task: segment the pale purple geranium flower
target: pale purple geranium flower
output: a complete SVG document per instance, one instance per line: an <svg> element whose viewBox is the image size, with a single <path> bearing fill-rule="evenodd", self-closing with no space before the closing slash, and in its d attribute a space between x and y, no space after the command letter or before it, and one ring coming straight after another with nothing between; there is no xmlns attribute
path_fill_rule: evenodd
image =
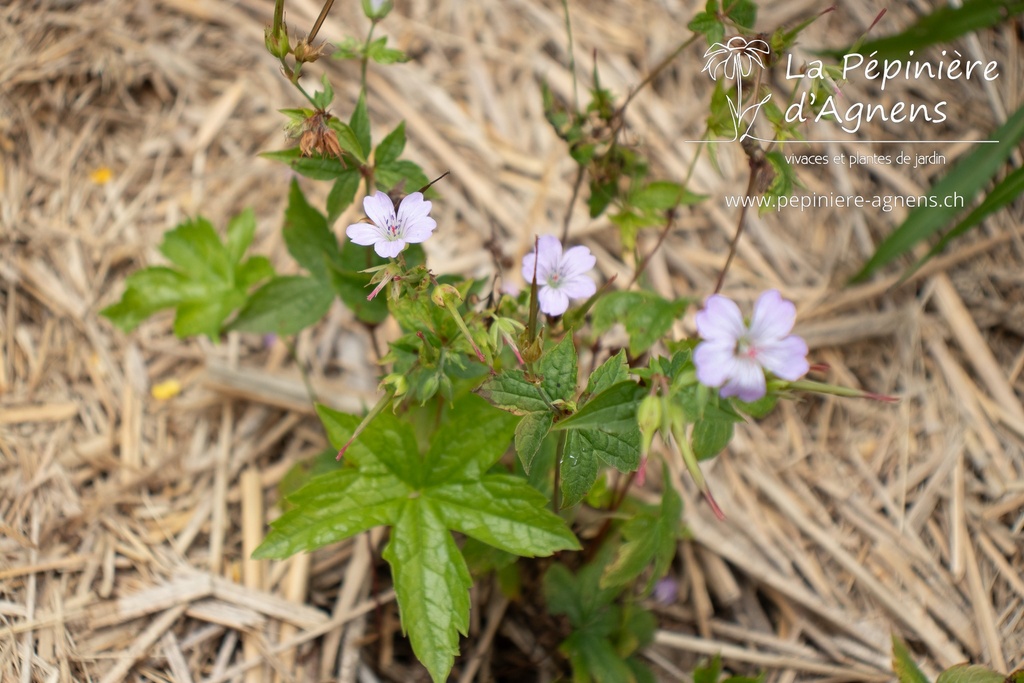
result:
<svg viewBox="0 0 1024 683"><path fill-rule="evenodd" d="M425 201L421 192L415 192L408 195L402 200L396 216L394 204L385 192L378 191L375 195L365 197L363 202L364 210L372 223L359 222L348 226L345 233L354 243L365 246L373 245L375 252L383 258L394 258L403 250L407 243L420 243L429 238L436 226L436 221L428 216L432 205L431 201Z"/></svg>
<svg viewBox="0 0 1024 683"><path fill-rule="evenodd" d="M563 253L561 242L555 236L541 236L538 241L537 252L532 252L524 257L522 265L522 274L527 283L533 283L535 268L538 287L539 308L545 314L555 316L562 315L568 308L570 299L582 299L592 296L596 291L596 283L586 274L596 265L596 259L587 247L581 246L572 247Z"/></svg>
<svg viewBox="0 0 1024 683"><path fill-rule="evenodd" d="M738 306L732 300L720 295L711 295L696 317L697 329L703 341L696 348L694 355L698 381L707 386L720 388L721 397L735 396L746 402L758 400L766 394L765 369L783 380L796 381L810 369L806 358L808 349L804 339L790 334L795 320L796 310L793 303L783 299L777 290L768 290L760 295L755 305L749 327L745 322Z"/></svg>

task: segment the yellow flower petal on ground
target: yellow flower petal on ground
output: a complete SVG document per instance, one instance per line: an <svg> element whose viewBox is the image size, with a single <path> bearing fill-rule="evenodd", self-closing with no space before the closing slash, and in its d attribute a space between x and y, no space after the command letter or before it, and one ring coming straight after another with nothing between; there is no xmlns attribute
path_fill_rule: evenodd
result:
<svg viewBox="0 0 1024 683"><path fill-rule="evenodd" d="M165 401L174 397L180 393L182 389L180 382L176 379L171 379L155 385L151 388L151 393L154 398L161 401Z"/></svg>
<svg viewBox="0 0 1024 683"><path fill-rule="evenodd" d="M112 172L109 168L105 167L100 167L90 172L89 177L92 182L98 185L104 185L112 179Z"/></svg>

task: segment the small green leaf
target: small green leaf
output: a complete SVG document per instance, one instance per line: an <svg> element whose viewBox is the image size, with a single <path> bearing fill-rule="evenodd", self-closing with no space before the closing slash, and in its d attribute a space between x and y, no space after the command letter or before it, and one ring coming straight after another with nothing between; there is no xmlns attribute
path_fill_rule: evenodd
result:
<svg viewBox="0 0 1024 683"><path fill-rule="evenodd" d="M495 406L518 415L537 412L545 412L551 410L550 403L545 397L538 384L528 381L522 370L514 369L502 373L492 378L483 384L481 390Z"/></svg>
<svg viewBox="0 0 1024 683"><path fill-rule="evenodd" d="M456 479L477 480L500 459L510 444L518 420L513 416L488 404L485 400L471 393L459 399L448 411L440 427L431 439L431 447L425 459L426 485L440 485Z"/></svg>
<svg viewBox="0 0 1024 683"><path fill-rule="evenodd" d="M330 283L328 263L340 263L340 254L337 240L329 228L325 217L308 203L299 186L297 181L293 180L291 186L283 230L283 236L290 254L319 281L329 287Z"/></svg>
<svg viewBox="0 0 1024 683"><path fill-rule="evenodd" d="M538 365L538 369L541 376L541 388L550 401L561 400L569 400L575 395L577 374L577 355L571 334L566 336L558 344L546 352L541 358Z"/></svg>
<svg viewBox="0 0 1024 683"><path fill-rule="evenodd" d="M428 184L429 180L422 168L417 164L408 160L399 160L383 164L378 164L374 173L374 177L377 187L385 191L389 191L401 187L408 192L417 191Z"/></svg>
<svg viewBox="0 0 1024 683"><path fill-rule="evenodd" d="M894 635L892 638L892 663L893 671L897 676L899 683L929 683L927 677L920 671L903 642Z"/></svg>
<svg viewBox="0 0 1024 683"><path fill-rule="evenodd" d="M357 169L351 169L344 172L336 178L327 199L327 225L333 225L339 216L353 203L361 178Z"/></svg>
<svg viewBox="0 0 1024 683"><path fill-rule="evenodd" d="M379 165L387 164L398 160L406 144L405 122L401 121L395 129L384 138L378 146L375 153L375 163Z"/></svg>
<svg viewBox="0 0 1024 683"><path fill-rule="evenodd" d="M196 218L180 225L166 234L160 248L161 253L180 269L190 280L208 283L226 283L231 281L233 274L232 261L226 246L221 243L213 226L204 218Z"/></svg>
<svg viewBox="0 0 1024 683"><path fill-rule="evenodd" d="M315 91L312 97L313 103L316 108L320 110L324 110L328 109L333 101L334 95L333 89L326 74L324 74L321 80L323 87L323 91Z"/></svg>
<svg viewBox="0 0 1024 683"><path fill-rule="evenodd" d="M694 683L719 683L719 679L722 667L721 656L716 654L712 659L705 664L699 666L694 670L693 675Z"/></svg>
<svg viewBox="0 0 1024 683"><path fill-rule="evenodd" d="M757 7L755 3L750 0L735 0L728 9L727 14L737 25L745 28L752 29L756 21Z"/></svg>
<svg viewBox="0 0 1024 683"><path fill-rule="evenodd" d="M576 429L599 429L610 432L624 432L637 428L636 413L639 400L646 390L635 382L627 380L610 387L589 400L578 412L558 422L553 426L553 430Z"/></svg>
<svg viewBox="0 0 1024 683"><path fill-rule="evenodd" d="M350 120L349 125L359 146L361 152L360 156L362 161L365 161L369 155L372 148L371 137L370 123L365 96L365 93L361 93Z"/></svg>
<svg viewBox="0 0 1024 683"><path fill-rule="evenodd" d="M595 332L599 334L609 329L617 322L622 322L630 336L630 353L635 356L644 352L657 341L667 334L676 319L684 313L689 304L689 300L668 301L649 291L619 291L613 292L599 300L593 309L593 322Z"/></svg>
<svg viewBox="0 0 1024 683"><path fill-rule="evenodd" d="M595 429L581 430L570 430L567 436L561 464L562 488L562 507L570 507L584 498L596 480L599 462L612 466L623 472L636 471L640 461L640 438L639 429L635 428L623 433L611 433Z"/></svg>
<svg viewBox="0 0 1024 683"><path fill-rule="evenodd" d="M275 277L253 293L249 300L229 326L233 330L262 333L273 333L284 336L292 335L316 323L326 314L334 297L332 290L314 278L302 276Z"/></svg>
<svg viewBox="0 0 1024 683"><path fill-rule="evenodd" d="M689 191L679 184L671 182L660 181L651 183L632 195L630 203L637 208L645 210L662 211L678 206L682 204L687 205L694 204L706 199L706 195L698 195Z"/></svg>
<svg viewBox="0 0 1024 683"><path fill-rule="evenodd" d="M368 45L366 53L368 57L379 64L386 65L408 61L406 54L400 50L386 47L387 38L383 37L373 41Z"/></svg>
<svg viewBox="0 0 1024 683"><path fill-rule="evenodd" d="M532 463L552 425L553 419L552 413L548 411L540 411L526 414L516 427L515 436L515 445L516 451L525 472L529 474Z"/></svg>

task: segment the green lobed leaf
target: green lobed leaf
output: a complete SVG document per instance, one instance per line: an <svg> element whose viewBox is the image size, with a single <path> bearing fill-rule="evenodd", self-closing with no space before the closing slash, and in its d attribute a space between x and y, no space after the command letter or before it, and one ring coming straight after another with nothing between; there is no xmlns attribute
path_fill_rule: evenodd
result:
<svg viewBox="0 0 1024 683"><path fill-rule="evenodd" d="M576 429L598 429L609 432L627 432L637 427L636 412L639 400L645 392L644 388L629 379L610 387L592 398L576 413L558 422L553 426L553 430Z"/></svg>
<svg viewBox="0 0 1024 683"><path fill-rule="evenodd" d="M334 298L333 292L322 283L311 277L301 276L282 276L274 278L255 291L228 328L232 330L283 335L293 335L319 321L326 313Z"/></svg>
<svg viewBox="0 0 1024 683"><path fill-rule="evenodd" d="M405 501L395 522L390 541L382 555L391 567L403 630L407 633L417 659L426 667L435 683L445 682L458 652L459 634L468 635L471 578L464 559L440 516L429 501L419 498Z"/></svg>
<svg viewBox="0 0 1024 683"><path fill-rule="evenodd" d="M757 5L751 0L726 0L728 4L727 15L738 25L744 28L752 29L756 21L757 9Z"/></svg>
<svg viewBox="0 0 1024 683"><path fill-rule="evenodd" d="M118 302L102 310L101 314L109 319L118 327L126 332L130 331L147 318L162 309L176 306L186 298L201 298L206 290L198 285L191 285L186 277L177 271L166 267L151 267L133 272L126 279L126 290Z"/></svg>
<svg viewBox="0 0 1024 683"><path fill-rule="evenodd" d="M283 230L283 236L290 254L319 281L326 285L330 284L328 263L340 263L340 255L337 239L328 227L326 218L308 203L299 186L297 181L293 180L291 186Z"/></svg>
<svg viewBox="0 0 1024 683"><path fill-rule="evenodd" d="M219 338L222 323L230 314L233 310L243 305L246 299L246 294L237 290L228 290L211 293L211 298L200 300L183 302L178 305L173 327L175 335L181 338L200 335L205 335L214 341Z"/></svg>
<svg viewBox="0 0 1024 683"><path fill-rule="evenodd" d="M689 191L680 184L666 181L659 181L651 183L632 195L630 203L637 208L646 210L661 211L676 207L681 204L687 205L694 204L706 199L706 195L698 195Z"/></svg>
<svg viewBox="0 0 1024 683"><path fill-rule="evenodd" d="M367 52L368 57L379 64L386 65L408 61L406 54L400 50L386 47L387 37L382 37L371 42L367 47Z"/></svg>
<svg viewBox="0 0 1024 683"><path fill-rule="evenodd" d="M551 428L554 416L548 411L539 411L527 414L519 421L515 431L515 446L517 454L525 472L529 473L534 459L539 451L544 440Z"/></svg>
<svg viewBox="0 0 1024 683"><path fill-rule="evenodd" d="M965 156L930 190L928 197L935 198L935 206L925 204L913 210L899 227L884 240L871 258L854 277L853 281L862 281L879 267L888 263L911 249L916 243L929 237L944 226L959 212L959 208L943 206L946 199L956 193L969 201L994 175L1024 137L1024 106L1022 106L990 137L998 143L979 145L977 149Z"/></svg>
<svg viewBox="0 0 1024 683"><path fill-rule="evenodd" d="M374 179L377 187L385 191L389 191L402 187L408 192L417 191L428 184L429 179L419 165L409 160L399 160L377 165L374 172Z"/></svg>
<svg viewBox="0 0 1024 683"><path fill-rule="evenodd" d="M632 681L632 673L625 659L616 652L605 633L590 628L574 631L560 647L568 656L572 665L575 680L590 681L597 683L618 683Z"/></svg>
<svg viewBox="0 0 1024 683"><path fill-rule="evenodd" d="M917 666L903 642L894 635L892 638L892 663L893 671L897 676L899 683L929 683L928 679Z"/></svg>

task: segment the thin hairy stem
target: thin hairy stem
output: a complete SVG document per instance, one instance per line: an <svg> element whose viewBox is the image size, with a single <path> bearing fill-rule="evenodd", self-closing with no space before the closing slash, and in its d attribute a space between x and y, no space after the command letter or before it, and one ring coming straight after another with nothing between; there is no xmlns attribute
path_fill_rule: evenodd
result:
<svg viewBox="0 0 1024 683"><path fill-rule="evenodd" d="M563 244L567 241L570 224L576 201L585 176L585 168L581 164L578 169L572 192L563 221L563 228L561 238Z"/></svg>

